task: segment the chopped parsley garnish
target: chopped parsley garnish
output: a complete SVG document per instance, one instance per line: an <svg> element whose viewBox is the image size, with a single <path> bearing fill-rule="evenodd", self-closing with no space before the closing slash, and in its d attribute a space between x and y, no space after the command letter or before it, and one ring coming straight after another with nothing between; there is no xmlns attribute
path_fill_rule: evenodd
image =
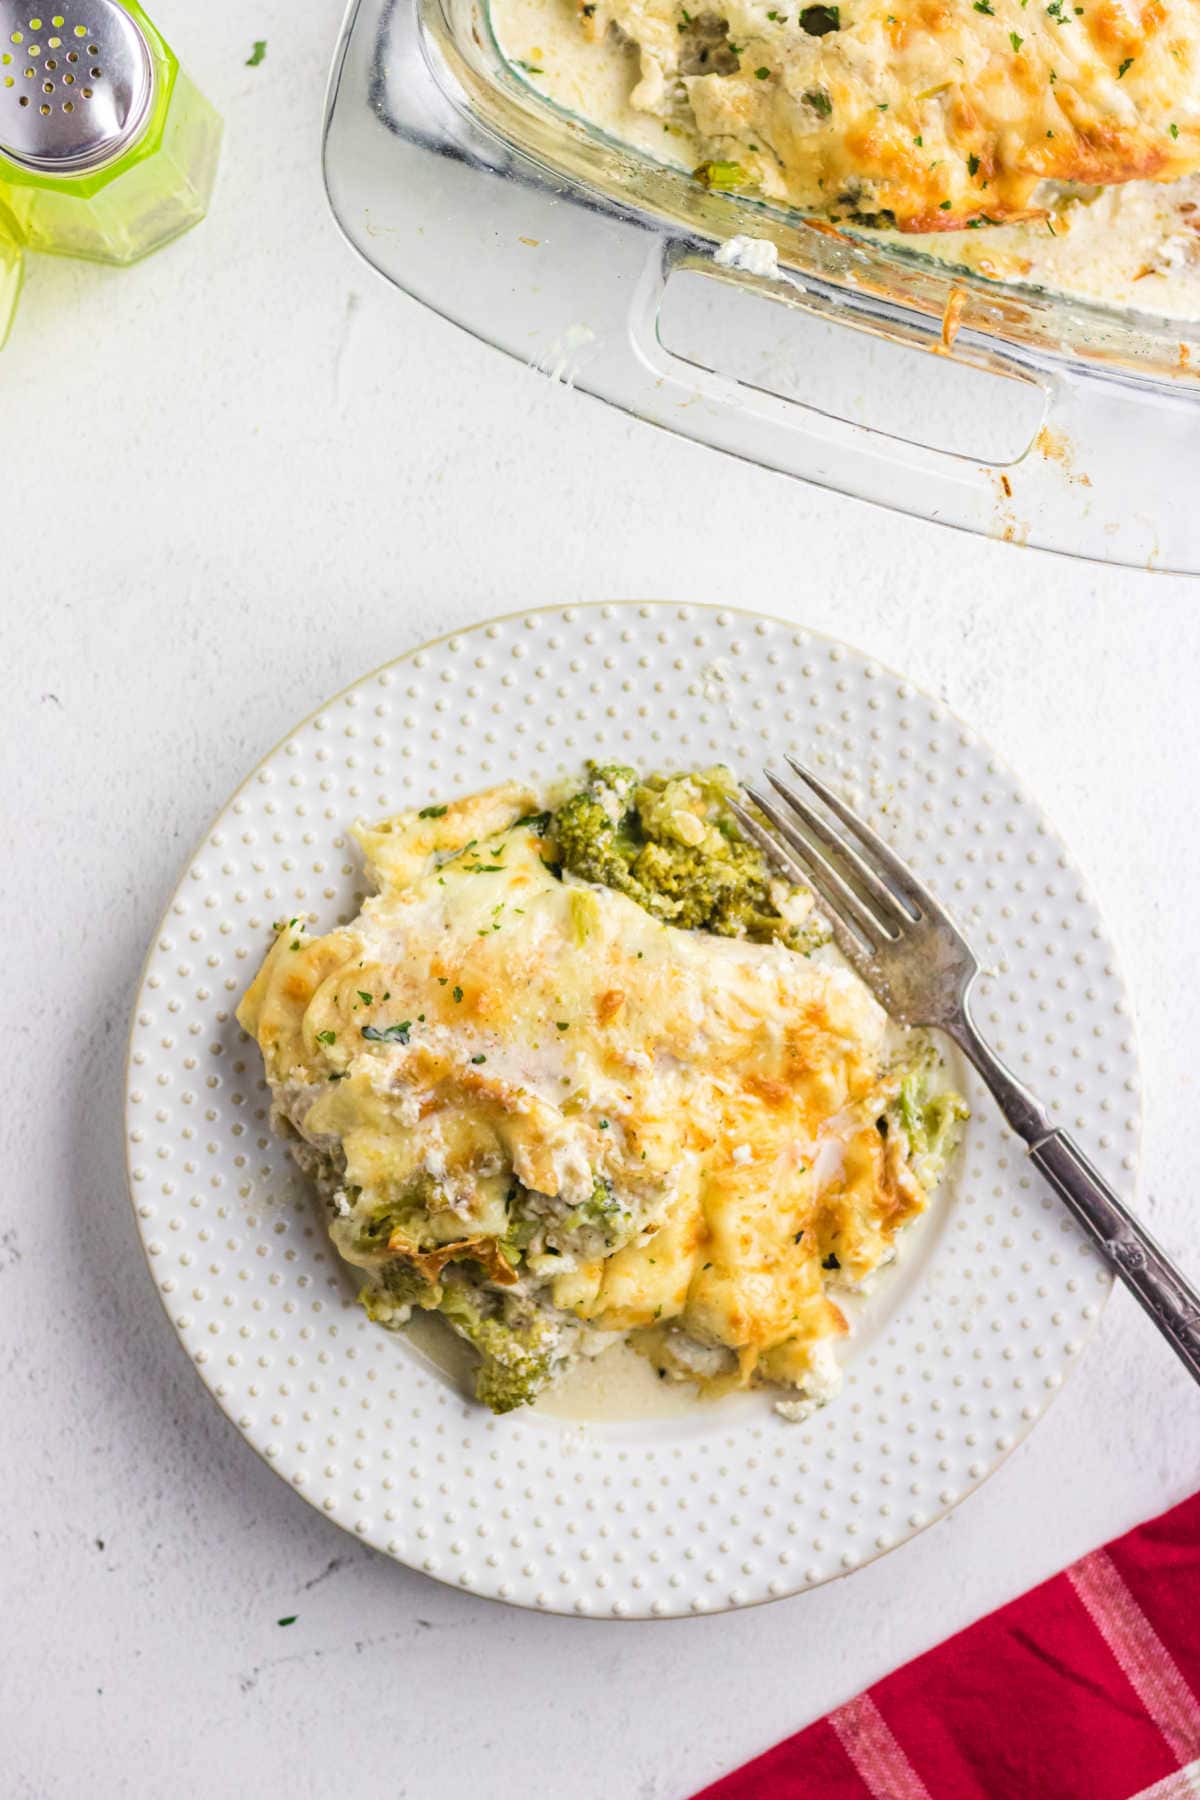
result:
<svg viewBox="0 0 1200 1800"><path fill-rule="evenodd" d="M253 45L252 53L246 61L246 67L255 67L260 66L267 56L267 40L256 40ZM292 1621L281 1621L281 1623L288 1623Z"/></svg>
<svg viewBox="0 0 1200 1800"><path fill-rule="evenodd" d="M346 1071L330 1073L327 1078L332 1083L346 1078Z"/></svg>
<svg viewBox="0 0 1200 1800"><path fill-rule="evenodd" d="M761 80L767 79L770 73L769 69L765 66L758 68L755 72L756 79Z"/></svg>
<svg viewBox="0 0 1200 1800"><path fill-rule="evenodd" d="M461 987L456 985L451 992L455 1003L461 1003L463 996L463 991Z"/></svg>
<svg viewBox="0 0 1200 1800"><path fill-rule="evenodd" d="M408 1044L412 1021L406 1021L380 1029L372 1026L363 1027L362 1035L367 1041Z"/></svg>
<svg viewBox="0 0 1200 1800"><path fill-rule="evenodd" d="M437 977L438 985L447 985L449 977Z"/></svg>
<svg viewBox="0 0 1200 1800"><path fill-rule="evenodd" d="M369 1005L373 1004L373 995L362 990L357 990L359 1000L365 1005Z"/></svg>
<svg viewBox="0 0 1200 1800"><path fill-rule="evenodd" d="M974 10L982 14L994 16L994 10L989 0L974 0Z"/></svg>
<svg viewBox="0 0 1200 1800"><path fill-rule="evenodd" d="M825 90L821 89L806 90L802 99L809 105L822 117L830 117L833 109L831 98Z"/></svg>
<svg viewBox="0 0 1200 1800"><path fill-rule="evenodd" d="M556 1029L561 1032L566 1032L569 1028L569 1023L565 1021L558 1021L556 1024Z"/></svg>
<svg viewBox="0 0 1200 1800"><path fill-rule="evenodd" d="M1024 40L1016 31L1010 31L1009 36L1009 40L1014 53L1019 52Z"/></svg>
<svg viewBox="0 0 1200 1800"><path fill-rule="evenodd" d="M798 16L801 27L809 35L820 36L840 30L840 9L838 5L818 4L803 7Z"/></svg>
<svg viewBox="0 0 1200 1800"><path fill-rule="evenodd" d="M1132 56L1123 60L1119 66L1117 73L1117 79L1122 79L1127 71L1132 65L1134 59Z"/></svg>
<svg viewBox="0 0 1200 1800"><path fill-rule="evenodd" d="M514 59L517 66L527 73L534 74L541 74L545 72L544 68L521 59Z"/></svg>
<svg viewBox="0 0 1200 1800"><path fill-rule="evenodd" d="M323 1044L330 1045L336 1042L337 1035L335 1031L329 1029L320 1031L316 1035L316 1041Z"/></svg>
<svg viewBox="0 0 1200 1800"><path fill-rule="evenodd" d="M877 103L877 110L884 111L888 110L889 103Z"/></svg>
<svg viewBox="0 0 1200 1800"><path fill-rule="evenodd" d="M471 1063L477 1065L485 1063L487 1059L483 1053L479 1053L470 1058Z"/></svg>
<svg viewBox="0 0 1200 1800"><path fill-rule="evenodd" d="M951 202L948 198L939 204L939 210L949 210L951 206Z"/></svg>
<svg viewBox="0 0 1200 1800"><path fill-rule="evenodd" d="M277 1622L278 1627L286 1627L290 1626L296 1622L298 1615L290 1615L280 1618Z"/></svg>
<svg viewBox="0 0 1200 1800"><path fill-rule="evenodd" d="M448 805L431 805L420 810L418 817L422 819L429 819L440 818L446 815L448 809Z"/></svg>
<svg viewBox="0 0 1200 1800"><path fill-rule="evenodd" d="M1168 128L1170 134L1173 139L1177 139L1179 135L1178 127L1176 123L1171 123Z"/></svg>
<svg viewBox="0 0 1200 1800"><path fill-rule="evenodd" d="M918 135L913 138L913 144L919 147L923 147L923 135Z"/></svg>
<svg viewBox="0 0 1200 1800"><path fill-rule="evenodd" d="M972 177L977 174L980 166L980 160L977 155L971 154L968 158L968 167L969 173Z"/></svg>
<svg viewBox="0 0 1200 1800"><path fill-rule="evenodd" d="M609 1122L605 1119L598 1121L598 1130L605 1130L609 1129Z"/></svg>

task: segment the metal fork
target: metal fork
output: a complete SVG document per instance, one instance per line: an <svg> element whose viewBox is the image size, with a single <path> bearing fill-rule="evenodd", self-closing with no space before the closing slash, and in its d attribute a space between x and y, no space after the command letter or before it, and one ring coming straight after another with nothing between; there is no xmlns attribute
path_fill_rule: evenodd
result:
<svg viewBox="0 0 1200 1800"><path fill-rule="evenodd" d="M980 969L975 955L945 910L887 845L818 778L788 755L788 765L825 811L766 770L773 796L751 787L746 794L773 830L737 801L730 804L742 827L791 881L808 885L819 895L839 948L892 1018L903 1025L940 1029L957 1043L989 1088L1011 1128L1021 1137L1033 1162L1169 1342L1194 1378L1200 1382L1200 1297L1066 1133L1053 1127L1041 1105L982 1038L971 1015L971 993Z"/></svg>

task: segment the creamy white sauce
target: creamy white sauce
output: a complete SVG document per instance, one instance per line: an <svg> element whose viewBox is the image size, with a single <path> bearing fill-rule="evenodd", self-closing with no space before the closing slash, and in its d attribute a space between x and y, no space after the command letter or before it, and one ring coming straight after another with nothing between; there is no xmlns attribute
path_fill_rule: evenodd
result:
<svg viewBox="0 0 1200 1800"><path fill-rule="evenodd" d="M1047 220L950 233L922 234L864 233L878 240L1000 281L1047 289L1054 293L1187 321L1200 318L1200 175L1169 184L1142 182L1042 196L1051 211ZM568 111L654 158L690 170L703 160L705 152L698 136L676 121L633 107L631 97L642 73L636 48L611 34L600 43L589 42L580 26L572 0L491 0L491 19L502 50L528 83ZM754 238L736 237L718 249L717 262L763 275L777 274L774 247Z"/></svg>

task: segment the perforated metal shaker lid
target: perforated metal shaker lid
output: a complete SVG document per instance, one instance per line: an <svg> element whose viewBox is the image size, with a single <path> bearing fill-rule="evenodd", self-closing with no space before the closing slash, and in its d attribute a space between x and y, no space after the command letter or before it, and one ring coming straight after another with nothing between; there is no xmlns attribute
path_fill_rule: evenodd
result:
<svg viewBox="0 0 1200 1800"><path fill-rule="evenodd" d="M135 143L151 115L156 75L149 46L139 24L114 0L51 0L51 10L43 11L29 0L0 0L0 154L28 170L51 177L90 174L112 163Z"/></svg>

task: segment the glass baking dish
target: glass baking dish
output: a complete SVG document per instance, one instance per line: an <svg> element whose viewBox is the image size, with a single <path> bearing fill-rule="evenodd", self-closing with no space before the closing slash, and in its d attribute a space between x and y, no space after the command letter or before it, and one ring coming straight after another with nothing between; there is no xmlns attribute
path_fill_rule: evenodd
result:
<svg viewBox="0 0 1200 1800"><path fill-rule="evenodd" d="M1189 572L1200 570L1200 522L1191 503L1191 458L1200 446L1200 326L1020 288L934 262L914 247L851 235L750 198L708 191L683 172L625 147L549 102L503 59L481 0L352 0L335 56L326 111L323 164L330 203L343 232L369 263L398 287L496 347L640 418L757 464L915 515L997 537L1115 563ZM739 235L769 240L779 255L777 275L717 262L719 247Z"/></svg>

